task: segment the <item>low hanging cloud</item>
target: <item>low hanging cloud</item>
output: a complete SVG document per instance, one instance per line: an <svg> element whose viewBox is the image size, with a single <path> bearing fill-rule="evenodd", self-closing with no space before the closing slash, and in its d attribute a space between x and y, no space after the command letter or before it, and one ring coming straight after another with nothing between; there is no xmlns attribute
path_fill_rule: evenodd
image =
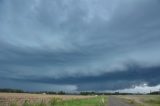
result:
<svg viewBox="0 0 160 106"><path fill-rule="evenodd" d="M155 86L160 84L158 74L159 76L160 58L160 51L159 47L160 43L160 16L159 12L160 8L159 6L160 2L157 0L152 1L150 0L122 0L124 1L116 0L100 0L102 1L94 0L81 0L77 1L73 0L45 0L29 0L25 1L17 0L0 0L0 75L0 79L4 79L0 86L1 88L6 87L15 87L22 84L24 82L28 85L32 83L38 84L37 89L42 84L49 84L48 88L41 88L47 90L52 87L54 91L54 85L58 86L58 88L63 90L64 86L69 86L70 90L108 90L127 89L146 83L150 86ZM10 83L13 82L13 86L7 86L6 83ZM32 89L36 90L36 86ZM25 87L21 87L21 89L25 89Z"/></svg>

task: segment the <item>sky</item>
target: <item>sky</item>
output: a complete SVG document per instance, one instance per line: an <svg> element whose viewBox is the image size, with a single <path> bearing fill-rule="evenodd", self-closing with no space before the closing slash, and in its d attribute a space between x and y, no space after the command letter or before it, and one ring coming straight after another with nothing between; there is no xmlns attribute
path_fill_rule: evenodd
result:
<svg viewBox="0 0 160 106"><path fill-rule="evenodd" d="M160 14L160 0L0 0L0 88L10 88L21 89L29 91L57 91L61 90L66 91L116 91L118 90L124 92L148 92L151 90L158 90L160 87Z"/></svg>

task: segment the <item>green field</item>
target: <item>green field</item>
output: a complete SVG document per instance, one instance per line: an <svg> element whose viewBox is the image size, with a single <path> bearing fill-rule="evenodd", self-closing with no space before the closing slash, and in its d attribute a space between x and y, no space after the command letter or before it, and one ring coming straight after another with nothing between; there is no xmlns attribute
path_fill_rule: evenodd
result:
<svg viewBox="0 0 160 106"><path fill-rule="evenodd" d="M98 97L91 98L85 99L80 99L72 100L64 101L60 103L56 103L58 104L54 106L106 106L107 102L107 97L101 96Z"/></svg>
<svg viewBox="0 0 160 106"><path fill-rule="evenodd" d="M67 100L63 100L60 98L54 98L50 100L50 101L46 103L47 102L42 101L38 103L30 103L30 101L26 101L21 105L24 106L108 106L106 105L108 101L107 102L107 97L105 96L98 96L96 97L89 98L83 99L75 99ZM19 106L15 103L11 103L11 105L9 106Z"/></svg>

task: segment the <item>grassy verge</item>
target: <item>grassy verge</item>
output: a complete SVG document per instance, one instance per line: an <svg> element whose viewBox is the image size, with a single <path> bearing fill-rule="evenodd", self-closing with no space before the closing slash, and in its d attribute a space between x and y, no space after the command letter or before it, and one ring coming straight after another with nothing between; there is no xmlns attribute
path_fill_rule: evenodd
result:
<svg viewBox="0 0 160 106"><path fill-rule="evenodd" d="M146 106L160 106L160 96L156 96L158 97L147 98L149 99L144 100L145 104L149 104Z"/></svg>
<svg viewBox="0 0 160 106"><path fill-rule="evenodd" d="M98 96L96 97L84 99L75 99L67 100L65 101L60 98L52 98L50 101L46 102L42 100L41 102L37 103L32 103L28 100L27 100L21 105L24 106L107 106L107 97L105 96ZM11 103L10 106L20 106L14 102L15 103Z"/></svg>
<svg viewBox="0 0 160 106"><path fill-rule="evenodd" d="M126 96L122 97L127 103L136 105L137 106L160 106L160 96L156 95L142 95L144 96L140 95L142 96L130 96L128 99L127 96L125 97Z"/></svg>

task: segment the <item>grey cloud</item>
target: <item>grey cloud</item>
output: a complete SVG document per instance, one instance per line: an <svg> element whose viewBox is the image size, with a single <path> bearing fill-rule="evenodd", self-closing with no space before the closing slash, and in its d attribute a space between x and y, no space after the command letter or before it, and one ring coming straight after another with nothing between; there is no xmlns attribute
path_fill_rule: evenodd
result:
<svg viewBox="0 0 160 106"><path fill-rule="evenodd" d="M87 77L86 81L90 78L106 73L108 77L112 77L115 79L127 70L128 66L126 64L133 60L139 65L145 67L158 67L160 60L159 54L160 52L159 48L160 34L159 30L160 26L159 1L157 0L153 1L149 0L127 0L121 1L117 0L109 1L101 0L103 1L94 0L90 1L82 0L78 1L72 0L63 1L55 0L56 1L48 0L45 1L41 0L29 0L25 1L17 0L14 1L10 0L0 0L0 67L0 78L17 79L22 79L27 77L34 78L50 78L58 78L67 79L76 76L81 77L73 79L76 81L83 80L80 78ZM129 87L135 83L139 83L139 80L134 82L130 82L127 76L125 80L118 82L117 86L124 85L119 88ZM106 83L115 86L112 81L106 79L102 85ZM95 83L91 81L90 83L93 89L96 88ZM110 73L115 73L117 77L113 77ZM85 83L82 89L88 89ZM155 81L147 81L150 82L158 84L157 80ZM146 74L145 71L138 70L144 74ZM108 88L107 86L102 88L110 89L115 87ZM59 82L59 80L55 80L54 84ZM132 73L129 69L127 73ZM139 79L135 76L134 80ZM78 85L76 82L72 84Z"/></svg>
<svg viewBox="0 0 160 106"><path fill-rule="evenodd" d="M11 80L26 82L30 81L31 82L39 83L58 84L62 85L65 84L76 85L78 90L107 90L118 90L128 88L133 88L136 86L143 84L148 84L148 86L155 86L159 84L160 82L159 76L160 72L159 71L160 67L151 67L145 68L137 65L131 64L132 65L128 65L128 69L124 71L114 72L105 73L97 76L93 76L73 77L68 77L59 79L51 78L45 78L47 77L41 78L37 78L27 79L29 78L15 79L14 78Z"/></svg>

